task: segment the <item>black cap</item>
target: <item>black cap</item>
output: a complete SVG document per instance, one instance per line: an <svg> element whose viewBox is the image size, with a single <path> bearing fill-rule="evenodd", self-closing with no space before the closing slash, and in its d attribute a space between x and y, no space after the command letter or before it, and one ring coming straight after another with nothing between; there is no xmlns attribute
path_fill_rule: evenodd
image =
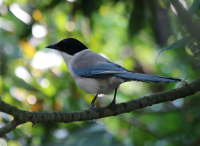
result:
<svg viewBox="0 0 200 146"><path fill-rule="evenodd" d="M76 39L72 38L66 38L68 39L64 39L56 44L50 45L45 47L48 48L49 48L61 51L66 53L70 55L73 55L77 53L82 51L83 50L87 49L87 47L82 43Z"/></svg>

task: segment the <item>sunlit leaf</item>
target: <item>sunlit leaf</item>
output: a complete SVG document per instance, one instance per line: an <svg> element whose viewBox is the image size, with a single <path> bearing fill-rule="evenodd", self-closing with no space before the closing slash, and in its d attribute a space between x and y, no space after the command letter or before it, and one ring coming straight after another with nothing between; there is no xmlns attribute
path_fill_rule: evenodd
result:
<svg viewBox="0 0 200 146"><path fill-rule="evenodd" d="M183 47L188 44L193 40L193 38L190 34L189 36L183 38L177 41L166 47L160 51L157 57L158 59L158 57L161 53L162 52L166 50L169 50L178 48Z"/></svg>
<svg viewBox="0 0 200 146"><path fill-rule="evenodd" d="M196 60L197 59L200 57L200 45L196 45L191 43L192 44L187 45L189 49L190 49L193 54Z"/></svg>
<svg viewBox="0 0 200 146"><path fill-rule="evenodd" d="M23 40L19 42L20 49L21 48L22 48L26 55L31 56L29 57L33 57L36 51L36 50L32 45L27 42Z"/></svg>
<svg viewBox="0 0 200 146"><path fill-rule="evenodd" d="M37 21L41 20L42 19L42 15L41 11L37 10L35 10L32 14L33 18Z"/></svg>
<svg viewBox="0 0 200 146"><path fill-rule="evenodd" d="M193 38L190 34L190 36L185 37L173 43L162 50L162 51L167 50L178 48L182 47L186 45L192 41L193 39Z"/></svg>
<svg viewBox="0 0 200 146"><path fill-rule="evenodd" d="M168 9L167 8L165 4L162 0L158 0L158 4L164 9Z"/></svg>

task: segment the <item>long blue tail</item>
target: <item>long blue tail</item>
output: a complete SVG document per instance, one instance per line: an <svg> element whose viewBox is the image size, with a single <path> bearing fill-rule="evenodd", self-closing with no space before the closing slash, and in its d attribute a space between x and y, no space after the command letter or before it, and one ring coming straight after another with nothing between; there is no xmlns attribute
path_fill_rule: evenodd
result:
<svg viewBox="0 0 200 146"><path fill-rule="evenodd" d="M183 81L181 79L169 77L161 76L146 74L137 73L131 72L126 72L128 73L123 73L115 74L115 76L129 80L137 81L148 82L163 82L167 83L172 82L179 82Z"/></svg>

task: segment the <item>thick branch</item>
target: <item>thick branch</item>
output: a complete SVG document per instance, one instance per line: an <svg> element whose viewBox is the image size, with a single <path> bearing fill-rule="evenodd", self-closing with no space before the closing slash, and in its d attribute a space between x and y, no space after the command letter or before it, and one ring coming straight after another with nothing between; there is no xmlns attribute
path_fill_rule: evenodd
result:
<svg viewBox="0 0 200 146"><path fill-rule="evenodd" d="M187 84L180 88L158 93L152 95L122 103L118 104L116 104L116 112L115 114L112 109L112 107L108 106L100 108L98 112L95 111L97 110L89 110L74 112L67 112L69 113L63 112L31 112L18 109L15 107L5 103L6 102L0 101L0 111L7 113L14 116L15 120L16 120L20 123L19 124L27 122L31 122L34 124L44 122L65 122L65 123L77 121L84 121L88 120L101 118L105 117L114 116L117 112L117 116L118 114L127 113L132 111L150 106L154 104L157 104L162 102L171 101L191 95L195 94L196 92L200 91L200 78L189 84ZM5 133L1 127L0 133L0 137L1 136L6 133L6 131ZM10 125L12 125L13 124L13 129L15 128L17 123L15 124L14 124L11 121ZM6 129L6 125L2 128Z"/></svg>

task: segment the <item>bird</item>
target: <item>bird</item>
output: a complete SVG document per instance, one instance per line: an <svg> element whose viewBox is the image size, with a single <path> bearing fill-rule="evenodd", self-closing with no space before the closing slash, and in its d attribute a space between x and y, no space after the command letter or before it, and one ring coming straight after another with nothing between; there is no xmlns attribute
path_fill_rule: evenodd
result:
<svg viewBox="0 0 200 146"><path fill-rule="evenodd" d="M95 95L89 107L89 110L98 107L93 104L97 98L99 94L110 94L114 92L114 96L111 104L114 110L116 101L116 96L118 88L122 83L130 81L153 82L162 82L166 83L173 82L181 82L182 80L178 78L174 78L170 77L153 75L147 74L137 73L130 71L123 67L105 58L99 54L92 51L87 48L83 43L78 40L74 38L66 38L55 44L46 46L46 48L54 49L58 51L64 60L69 71L76 84L83 90L87 93L93 94Z"/></svg>

